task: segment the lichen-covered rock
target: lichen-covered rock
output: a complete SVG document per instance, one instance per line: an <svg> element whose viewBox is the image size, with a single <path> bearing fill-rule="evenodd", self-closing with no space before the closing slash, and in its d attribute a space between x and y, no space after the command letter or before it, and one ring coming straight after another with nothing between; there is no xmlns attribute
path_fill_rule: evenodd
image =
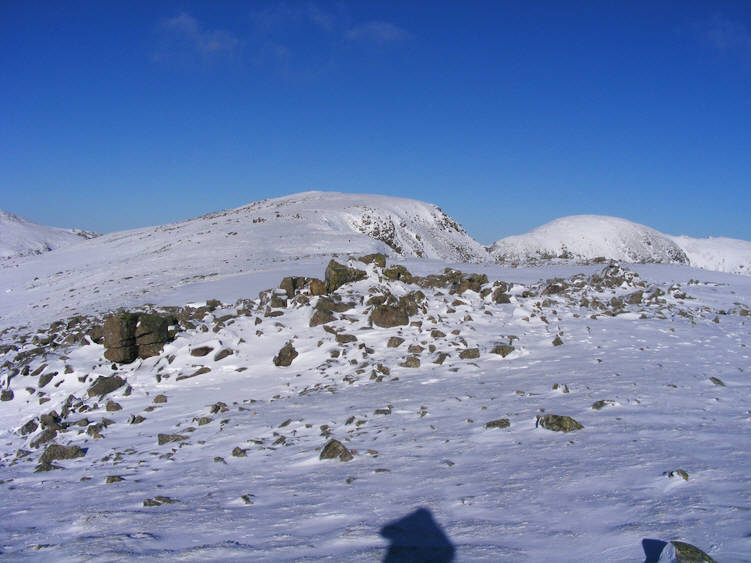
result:
<svg viewBox="0 0 751 563"><path fill-rule="evenodd" d="M582 429L585 427L574 419L568 416L557 415L553 414L548 414L546 415L537 417L537 425L545 429L555 431L570 432Z"/></svg>
<svg viewBox="0 0 751 563"><path fill-rule="evenodd" d="M309 324L310 327L318 326L332 322L336 319L333 314L329 311L324 310L320 309L316 309L311 317Z"/></svg>
<svg viewBox="0 0 751 563"><path fill-rule="evenodd" d="M136 326L138 322L138 315L130 313L122 313L115 315L111 315L105 319L103 327L103 341L105 349L104 357L110 361L118 363L129 363L135 360L138 355L138 350L136 345L135 336Z"/></svg>
<svg viewBox="0 0 751 563"><path fill-rule="evenodd" d="M335 261L331 260L328 265L325 272L326 287L328 292L333 292L340 287L345 284L365 279L367 275L365 271L354 268L350 268Z"/></svg>
<svg viewBox="0 0 751 563"><path fill-rule="evenodd" d="M393 265L388 268L383 270L383 275L388 279L395 281L401 281L406 283L410 283L413 277L409 271L405 267L401 265Z"/></svg>
<svg viewBox="0 0 751 563"><path fill-rule="evenodd" d="M293 346L291 341L285 344L280 350L277 356L274 357L273 362L275 366L280 367L285 367L290 366L292 362L298 355L298 353Z"/></svg>
<svg viewBox="0 0 751 563"><path fill-rule="evenodd" d="M489 429L492 428L507 428L511 425L509 419L505 418L490 421L485 424L485 428Z"/></svg>
<svg viewBox="0 0 751 563"><path fill-rule="evenodd" d="M187 439L187 436L182 435L178 434L166 434L160 433L157 435L158 443L159 445L163 445L167 443L183 441Z"/></svg>
<svg viewBox="0 0 751 563"><path fill-rule="evenodd" d="M491 351L491 353L497 354L504 358L510 354L515 350L514 346L500 344L495 346Z"/></svg>
<svg viewBox="0 0 751 563"><path fill-rule="evenodd" d="M451 289L451 293L461 294L469 290L480 293L482 286L488 283L488 277L484 274L478 274L468 274L463 276Z"/></svg>
<svg viewBox="0 0 751 563"><path fill-rule="evenodd" d="M155 314L139 314L137 324L135 330L135 343L137 347L137 355L141 358L146 358L158 355L162 350L165 344L172 340L169 330L169 326L176 322L174 319Z"/></svg>
<svg viewBox="0 0 751 563"><path fill-rule="evenodd" d="M386 305L381 305L374 308L370 316L371 322L377 326L384 328L388 328L396 326L401 326L409 324L409 317L407 313L402 307Z"/></svg>
<svg viewBox="0 0 751 563"><path fill-rule="evenodd" d="M470 348L461 351L459 355L460 359L477 359L480 357L480 353L479 348Z"/></svg>
<svg viewBox="0 0 751 563"><path fill-rule="evenodd" d="M86 450L76 445L66 446L55 444L53 444L47 447L39 459L40 464L50 463L56 460L64 460L77 458L85 456Z"/></svg>
<svg viewBox="0 0 751 563"><path fill-rule="evenodd" d="M202 357L207 355L215 349L211 346L202 346L194 348L190 351L190 355L196 357Z"/></svg>
<svg viewBox="0 0 751 563"><path fill-rule="evenodd" d="M385 268L386 264L386 256L381 253L374 253L359 257L358 260L366 264L374 263L381 268Z"/></svg>
<svg viewBox="0 0 751 563"><path fill-rule="evenodd" d="M111 376L99 376L91 386L89 387L88 392L89 397L97 396L101 397L116 390L125 385L126 381L119 376L115 375Z"/></svg>
<svg viewBox="0 0 751 563"><path fill-rule="evenodd" d="M412 355L408 355L405 361L399 364L400 366L410 368L417 368L421 366L421 362L418 356Z"/></svg>
<svg viewBox="0 0 751 563"><path fill-rule="evenodd" d="M615 404L615 401L606 399L604 400L599 400L594 403L593 403L591 408L595 410L600 410L605 407L607 406L611 406Z"/></svg>
<svg viewBox="0 0 751 563"><path fill-rule="evenodd" d="M346 462L353 459L353 455L342 443L335 439L331 439L326 444L322 450L319 458L320 460L331 459L338 459L341 461Z"/></svg>

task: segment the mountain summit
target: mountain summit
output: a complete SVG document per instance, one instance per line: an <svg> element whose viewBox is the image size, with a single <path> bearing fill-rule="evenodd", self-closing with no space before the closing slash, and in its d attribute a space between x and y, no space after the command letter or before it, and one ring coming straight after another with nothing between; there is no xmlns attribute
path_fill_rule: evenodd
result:
<svg viewBox="0 0 751 563"><path fill-rule="evenodd" d="M579 261L585 261L603 258L632 263L668 263L689 264L689 258L679 245L669 237L649 227L620 218L594 215L575 215L554 220L522 235L510 236L499 240L490 247L491 254L501 262L520 262L558 258Z"/></svg>

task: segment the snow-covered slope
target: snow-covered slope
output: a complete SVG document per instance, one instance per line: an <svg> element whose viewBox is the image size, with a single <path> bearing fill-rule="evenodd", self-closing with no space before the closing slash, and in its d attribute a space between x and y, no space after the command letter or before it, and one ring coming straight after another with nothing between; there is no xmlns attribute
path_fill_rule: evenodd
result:
<svg viewBox="0 0 751 563"><path fill-rule="evenodd" d="M482 264L487 277L444 270L444 264L412 259L398 282L377 265L352 260L349 265L365 271L365 277L322 296L310 286L254 293L245 277L237 283L249 298L229 303L199 303L160 312L174 317L173 336L156 355L117 365L108 353L127 335L111 330L108 345L100 319L66 318L41 330L17 329L0 333L0 560L17 561L324 561L634 562L659 560L648 544L660 539L690 542L723 563L750 561L751 465L749 402L751 363L748 351L751 278L659 264L633 266L551 265L531 269ZM332 438L350 453L338 460L322 455ZM272 287L297 264L288 261Z"/></svg>
<svg viewBox="0 0 751 563"><path fill-rule="evenodd" d="M176 288L211 281L219 281L245 274L274 268L283 263L293 262L294 273L303 274L307 272L300 264L310 264L317 271L324 256L381 252L386 254L458 262L486 262L490 259L485 248L474 240L452 219L434 205L401 198L322 192L306 192L257 202L178 223L107 234L80 245L71 246L40 256L9 260L0 272L0 324L24 322L39 314L49 320L59 315L149 301Z"/></svg>
<svg viewBox="0 0 751 563"><path fill-rule="evenodd" d="M687 254L691 266L698 268L735 274L751 275L751 242L742 240L722 237L712 237L704 239L693 238L685 236L671 236L670 238Z"/></svg>
<svg viewBox="0 0 751 563"><path fill-rule="evenodd" d="M501 262L524 262L532 260L558 258L581 261L603 258L633 263L675 263L688 264L689 260L684 251L669 237L651 228L621 218L592 215L575 215L554 220L525 234L503 238L492 245L489 251Z"/></svg>
<svg viewBox="0 0 751 563"><path fill-rule="evenodd" d="M38 254L77 242L95 237L96 233L85 231L58 228L40 225L29 221L6 211L0 210L0 259L33 254Z"/></svg>

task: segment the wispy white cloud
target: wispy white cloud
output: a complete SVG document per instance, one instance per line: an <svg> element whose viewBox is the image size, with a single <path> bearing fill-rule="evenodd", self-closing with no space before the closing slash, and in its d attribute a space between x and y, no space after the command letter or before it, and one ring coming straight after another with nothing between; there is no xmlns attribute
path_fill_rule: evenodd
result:
<svg viewBox="0 0 751 563"><path fill-rule="evenodd" d="M229 31L221 29L208 29L203 27L195 17L183 12L176 16L165 20L161 23L160 28L164 35L164 47L160 50L161 58L165 58L169 53L171 49L182 49L187 48L202 56L232 55L241 47L242 41Z"/></svg>
<svg viewBox="0 0 751 563"><path fill-rule="evenodd" d="M410 34L405 30L391 23L383 21L372 21L365 23L356 25L350 28L346 33L346 38L353 41L360 41L372 43L378 45L386 45L400 42L410 38Z"/></svg>
<svg viewBox="0 0 751 563"><path fill-rule="evenodd" d="M716 49L727 52L730 51L739 51L746 55L751 56L751 33L742 23L731 20L721 15L717 14L710 19L698 25L698 30L704 41Z"/></svg>
<svg viewBox="0 0 751 563"><path fill-rule="evenodd" d="M251 13L251 17L258 28L265 33L270 33L294 25L309 24L329 33L334 30L336 22L335 16L321 9L312 2L290 4L286 2L278 2L263 10Z"/></svg>

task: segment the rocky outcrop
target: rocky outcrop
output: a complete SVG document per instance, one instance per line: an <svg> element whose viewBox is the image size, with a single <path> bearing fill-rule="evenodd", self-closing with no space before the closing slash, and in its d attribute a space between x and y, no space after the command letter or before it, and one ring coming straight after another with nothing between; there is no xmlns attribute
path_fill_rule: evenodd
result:
<svg viewBox="0 0 751 563"><path fill-rule="evenodd" d="M103 327L103 341L105 348L105 358L116 363L129 363L138 358L148 358L159 354L163 348L164 344L173 340L168 327L175 322L172 318L156 314L142 313L120 313L106 318Z"/></svg>
<svg viewBox="0 0 751 563"><path fill-rule="evenodd" d="M345 284L365 279L367 275L365 271L343 265L331 259L326 269L325 274L326 288L328 292L332 292Z"/></svg>

